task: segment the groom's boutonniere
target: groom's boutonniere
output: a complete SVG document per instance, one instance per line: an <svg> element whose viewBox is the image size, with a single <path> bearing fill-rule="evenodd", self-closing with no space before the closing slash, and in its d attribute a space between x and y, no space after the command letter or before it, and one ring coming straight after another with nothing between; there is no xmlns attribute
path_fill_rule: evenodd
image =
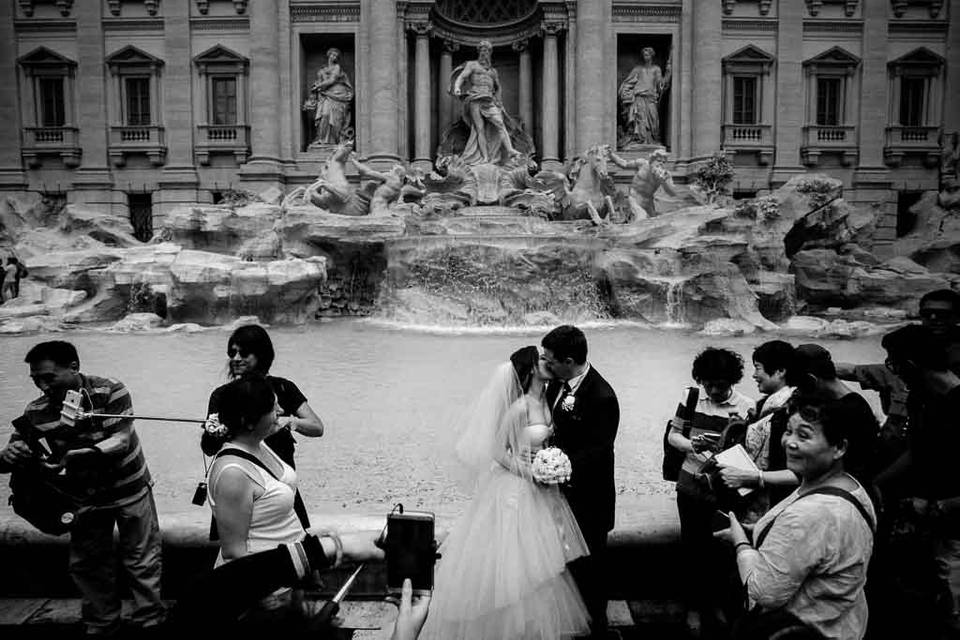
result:
<svg viewBox="0 0 960 640"><path fill-rule="evenodd" d="M574 395L568 393L562 400L560 405L562 410L569 412L573 410L575 405L576 399Z"/></svg>

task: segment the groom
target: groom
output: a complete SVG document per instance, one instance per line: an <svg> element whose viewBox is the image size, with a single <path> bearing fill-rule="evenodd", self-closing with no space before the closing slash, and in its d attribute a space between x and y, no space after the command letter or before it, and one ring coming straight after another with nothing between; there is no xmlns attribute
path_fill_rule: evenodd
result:
<svg viewBox="0 0 960 640"><path fill-rule="evenodd" d="M574 326L564 325L552 329L542 340L542 361L555 378L548 386L547 399L551 406L555 431L552 443L566 453L571 462L572 476L563 490L591 553L571 563L570 568L591 615L594 638L606 637L607 625L606 611L607 599L603 565L607 543L607 535L614 525L615 496L614 475L614 444L619 422L619 407L615 391L587 360L587 341L582 331Z"/></svg>

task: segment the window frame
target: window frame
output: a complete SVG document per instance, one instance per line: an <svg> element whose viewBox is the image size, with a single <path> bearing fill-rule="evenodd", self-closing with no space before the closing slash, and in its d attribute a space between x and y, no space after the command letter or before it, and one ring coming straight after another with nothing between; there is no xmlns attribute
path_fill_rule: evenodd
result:
<svg viewBox="0 0 960 640"><path fill-rule="evenodd" d="M774 102L769 94L774 85L769 77L775 58L770 54L753 45L748 45L722 59L724 96L723 103L723 123L728 125L749 126L767 125L773 122L772 106ZM754 78L754 123L736 122L734 113L735 109L735 79L749 77Z"/></svg>
<svg viewBox="0 0 960 640"><path fill-rule="evenodd" d="M18 63L23 83L29 90L21 93L21 112L24 117L24 126L40 128L69 128L77 126L75 91L77 63L47 48L41 46L19 59ZM42 84L52 80L60 81L62 121L60 124L45 124Z"/></svg>
<svg viewBox="0 0 960 640"><path fill-rule="evenodd" d="M109 118L112 126L129 127L162 127L162 97L161 87L163 60L132 46L128 45L108 56L106 61L112 80L109 84L108 92L109 98ZM149 107L149 122L137 124L128 122L127 79L146 78L148 82L148 90L147 103Z"/></svg>

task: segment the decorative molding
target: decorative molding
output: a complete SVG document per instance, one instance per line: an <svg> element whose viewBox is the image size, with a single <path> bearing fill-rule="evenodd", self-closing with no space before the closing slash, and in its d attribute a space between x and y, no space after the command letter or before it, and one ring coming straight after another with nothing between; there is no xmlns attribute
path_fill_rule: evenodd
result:
<svg viewBox="0 0 960 640"><path fill-rule="evenodd" d="M460 44L454 40L448 39L441 40L443 51L451 53L458 51L460 48Z"/></svg>
<svg viewBox="0 0 960 640"><path fill-rule="evenodd" d="M195 31L244 32L248 32L250 27L248 16L221 16L219 17L194 17L190 19L191 29Z"/></svg>
<svg viewBox="0 0 960 640"><path fill-rule="evenodd" d="M121 0L107 0L108 8L112 16L119 16L121 11Z"/></svg>
<svg viewBox="0 0 960 640"><path fill-rule="evenodd" d="M518 53L528 50L529 46L529 41L530 40L526 39L515 41L511 46L512 50Z"/></svg>
<svg viewBox="0 0 960 640"><path fill-rule="evenodd" d="M888 23L888 30L890 34L898 34L918 35L922 37L928 37L932 35L946 35L950 24L946 21L892 21Z"/></svg>
<svg viewBox="0 0 960 640"><path fill-rule="evenodd" d="M893 13L896 18L901 18L904 14L909 6L927 6L928 8L930 17L935 19L938 18L943 6L943 0L892 0L892 9Z"/></svg>
<svg viewBox="0 0 960 640"><path fill-rule="evenodd" d="M54 2L62 17L68 17L70 14L75 0L55 0ZM35 6L38 0L18 0L17 3L26 17L33 17Z"/></svg>
<svg viewBox="0 0 960 640"><path fill-rule="evenodd" d="M105 18L101 21L105 32L122 32L133 31L137 32L154 31L163 31L164 27L164 22L162 18Z"/></svg>
<svg viewBox="0 0 960 640"><path fill-rule="evenodd" d="M567 22L553 21L545 21L541 25L541 30L544 35L557 36L568 28Z"/></svg>
<svg viewBox="0 0 960 640"><path fill-rule="evenodd" d="M777 19L723 19L722 24L722 32L776 32L778 27Z"/></svg>
<svg viewBox="0 0 960 640"><path fill-rule="evenodd" d="M72 33L77 31L77 24L75 19L37 19L14 19L14 30L18 33L42 33L46 34L59 33Z"/></svg>
<svg viewBox="0 0 960 640"><path fill-rule="evenodd" d="M731 15L735 7L737 0L722 0L722 10L725 15Z"/></svg>
<svg viewBox="0 0 960 640"><path fill-rule="evenodd" d="M679 22L681 17L681 6L677 4L645 5L637 5L618 2L613 2L612 17L614 22Z"/></svg>
<svg viewBox="0 0 960 640"><path fill-rule="evenodd" d="M759 12L761 16L766 16L769 14L772 3L772 0L759 0Z"/></svg>
<svg viewBox="0 0 960 640"><path fill-rule="evenodd" d="M735 73L739 71L749 71L755 73L759 72L767 73L776 61L774 56L751 44L744 47L722 59L722 65L725 73Z"/></svg>
<svg viewBox="0 0 960 640"><path fill-rule="evenodd" d="M152 17L157 15L159 7L159 0L144 0L144 4L149 15Z"/></svg>
<svg viewBox="0 0 960 640"><path fill-rule="evenodd" d="M408 21L405 25L406 29L419 37L422 36L427 37L433 32L433 25L428 21Z"/></svg>
<svg viewBox="0 0 960 640"><path fill-rule="evenodd" d="M474 34L466 34L449 28L443 24L436 22L433 25L433 33L435 38L452 41L468 47L474 47L482 40L488 40L495 47L512 45L516 41L538 37L542 36L542 26L540 22L534 22L514 31L494 33L481 32Z"/></svg>
<svg viewBox="0 0 960 640"><path fill-rule="evenodd" d="M845 21L825 20L822 19L818 20L803 20L803 33L806 35L820 33L854 33L859 34L863 32L863 24L861 20L849 21Z"/></svg>
<svg viewBox="0 0 960 640"><path fill-rule="evenodd" d="M946 62L944 58L924 47L920 47L888 63L888 69L894 75L901 75L909 71L913 75L938 76Z"/></svg>
<svg viewBox="0 0 960 640"><path fill-rule="evenodd" d="M360 22L360 2L353 4L345 5L341 4L333 5L291 5L290 9L291 21L299 23L308 22ZM398 16L400 10L398 2Z"/></svg>
<svg viewBox="0 0 960 640"><path fill-rule="evenodd" d="M242 15L246 14L248 4L248 0L233 0L233 3L235 11L238 15Z"/></svg>
<svg viewBox="0 0 960 640"><path fill-rule="evenodd" d="M196 5L198 10L201 15L207 15L209 11L209 0L196 0Z"/></svg>

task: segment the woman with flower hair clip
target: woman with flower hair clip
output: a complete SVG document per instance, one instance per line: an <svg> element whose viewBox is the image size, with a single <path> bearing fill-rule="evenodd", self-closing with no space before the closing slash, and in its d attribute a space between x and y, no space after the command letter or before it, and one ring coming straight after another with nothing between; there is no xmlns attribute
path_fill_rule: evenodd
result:
<svg viewBox="0 0 960 640"><path fill-rule="evenodd" d="M461 421L455 453L474 496L442 545L429 616L420 636L421 640L516 640L528 638L569 638L589 632L589 615L566 564L587 553L586 544L568 504L556 484L541 484L534 477L530 458L542 449L553 431L544 383L551 377L540 361L539 348L530 345L513 353L508 361L501 364Z"/></svg>

